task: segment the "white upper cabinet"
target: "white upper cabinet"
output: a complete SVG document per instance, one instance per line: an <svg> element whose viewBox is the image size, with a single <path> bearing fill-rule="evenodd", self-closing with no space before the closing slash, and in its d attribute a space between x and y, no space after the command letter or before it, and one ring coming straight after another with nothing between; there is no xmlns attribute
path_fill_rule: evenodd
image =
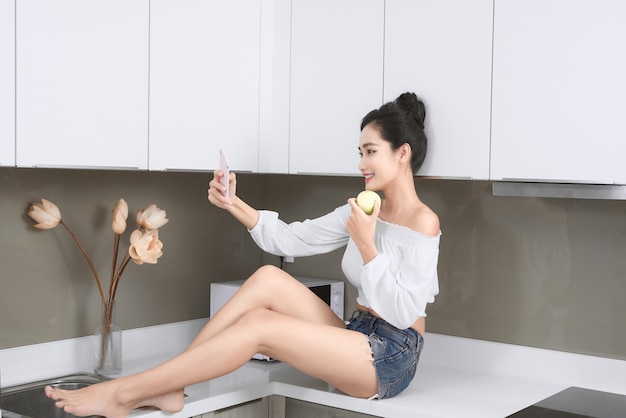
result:
<svg viewBox="0 0 626 418"><path fill-rule="evenodd" d="M148 100L148 0L99 0L93 1L71 0L50 1L46 0L17 1L16 26L17 119L16 162L18 166L96 167L147 168Z"/></svg>
<svg viewBox="0 0 626 418"><path fill-rule="evenodd" d="M15 4L14 0L0 0L0 166L15 166L15 18Z"/></svg>
<svg viewBox="0 0 626 418"><path fill-rule="evenodd" d="M384 0L318 0L292 0L291 92L290 115L290 173L343 174L358 175L358 144L361 119L371 110L382 105L384 10Z"/></svg>
<svg viewBox="0 0 626 418"><path fill-rule="evenodd" d="M290 75L291 23L291 1L267 1L263 0L261 4L261 40L260 63L260 82L259 173L288 173L289 165L289 129Z"/></svg>
<svg viewBox="0 0 626 418"><path fill-rule="evenodd" d="M426 104L426 117L425 126L428 142L427 157L418 175L458 178L489 179L489 165L493 0L441 0L437 1L415 0L387 0L385 13L384 100L389 102L405 91L415 92Z"/></svg>
<svg viewBox="0 0 626 418"><path fill-rule="evenodd" d="M626 2L603 0L593 1L571 0L496 0L494 38L493 109L491 179L525 179L556 182L609 183L626 184L626 126L623 121L626 110L626 24Z"/></svg>
<svg viewBox="0 0 626 418"><path fill-rule="evenodd" d="M150 23L150 135L149 166L151 170L211 170L218 167L220 147L229 155L231 169L257 172L259 168L259 134L260 14L260 0L199 1L195 0L172 1L166 0L151 0Z"/></svg>

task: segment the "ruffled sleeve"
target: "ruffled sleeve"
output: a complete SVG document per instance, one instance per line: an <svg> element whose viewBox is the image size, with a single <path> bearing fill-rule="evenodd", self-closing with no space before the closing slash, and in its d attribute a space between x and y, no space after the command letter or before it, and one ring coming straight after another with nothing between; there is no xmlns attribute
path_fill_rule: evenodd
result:
<svg viewBox="0 0 626 418"><path fill-rule="evenodd" d="M343 246L348 242L349 236L346 230L338 208L334 211L316 219L308 219L302 222L298 221L288 224L278 218L278 213L271 211L259 211L259 219L256 225L249 231L256 244L263 250L271 254L282 256L299 257L327 253Z"/></svg>

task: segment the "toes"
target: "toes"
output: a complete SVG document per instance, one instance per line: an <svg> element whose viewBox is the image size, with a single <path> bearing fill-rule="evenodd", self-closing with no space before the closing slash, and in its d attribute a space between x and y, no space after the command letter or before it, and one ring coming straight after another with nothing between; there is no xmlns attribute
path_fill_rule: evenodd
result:
<svg viewBox="0 0 626 418"><path fill-rule="evenodd" d="M46 386L44 390L47 397L53 399L53 400L57 400L60 398L58 394L55 389L49 386Z"/></svg>

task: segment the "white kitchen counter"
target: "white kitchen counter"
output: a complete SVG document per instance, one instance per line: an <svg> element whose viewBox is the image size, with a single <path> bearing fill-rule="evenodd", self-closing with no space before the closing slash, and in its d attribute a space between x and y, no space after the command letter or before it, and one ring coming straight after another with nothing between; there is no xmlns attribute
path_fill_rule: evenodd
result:
<svg viewBox="0 0 626 418"><path fill-rule="evenodd" d="M428 333L425 339L425 346L415 379L409 388L395 398L370 401L348 397L323 382L305 375L285 364L252 360L238 370L220 378L187 387L186 405L182 413L168 414L146 409L133 412L132 417L153 418L184 418L246 402L274 394L333 407L386 417L459 417L502 418L570 386L576 386L626 395L626 365L625 361L467 339ZM15 348L0 351L1 382L3 387L84 371L91 371L92 337L74 339ZM139 329L124 331L124 374L130 374L146 369L171 357L185 348L206 321L202 319Z"/></svg>

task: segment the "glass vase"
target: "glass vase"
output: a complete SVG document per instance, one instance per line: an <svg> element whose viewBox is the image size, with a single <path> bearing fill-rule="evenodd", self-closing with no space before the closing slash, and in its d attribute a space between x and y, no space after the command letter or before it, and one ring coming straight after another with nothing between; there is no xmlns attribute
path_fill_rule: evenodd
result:
<svg viewBox="0 0 626 418"><path fill-rule="evenodd" d="M119 326L115 324L115 310L113 304L108 309L104 309L101 325L96 328L94 332L94 373L106 376L111 376L120 375L122 368L122 330Z"/></svg>

